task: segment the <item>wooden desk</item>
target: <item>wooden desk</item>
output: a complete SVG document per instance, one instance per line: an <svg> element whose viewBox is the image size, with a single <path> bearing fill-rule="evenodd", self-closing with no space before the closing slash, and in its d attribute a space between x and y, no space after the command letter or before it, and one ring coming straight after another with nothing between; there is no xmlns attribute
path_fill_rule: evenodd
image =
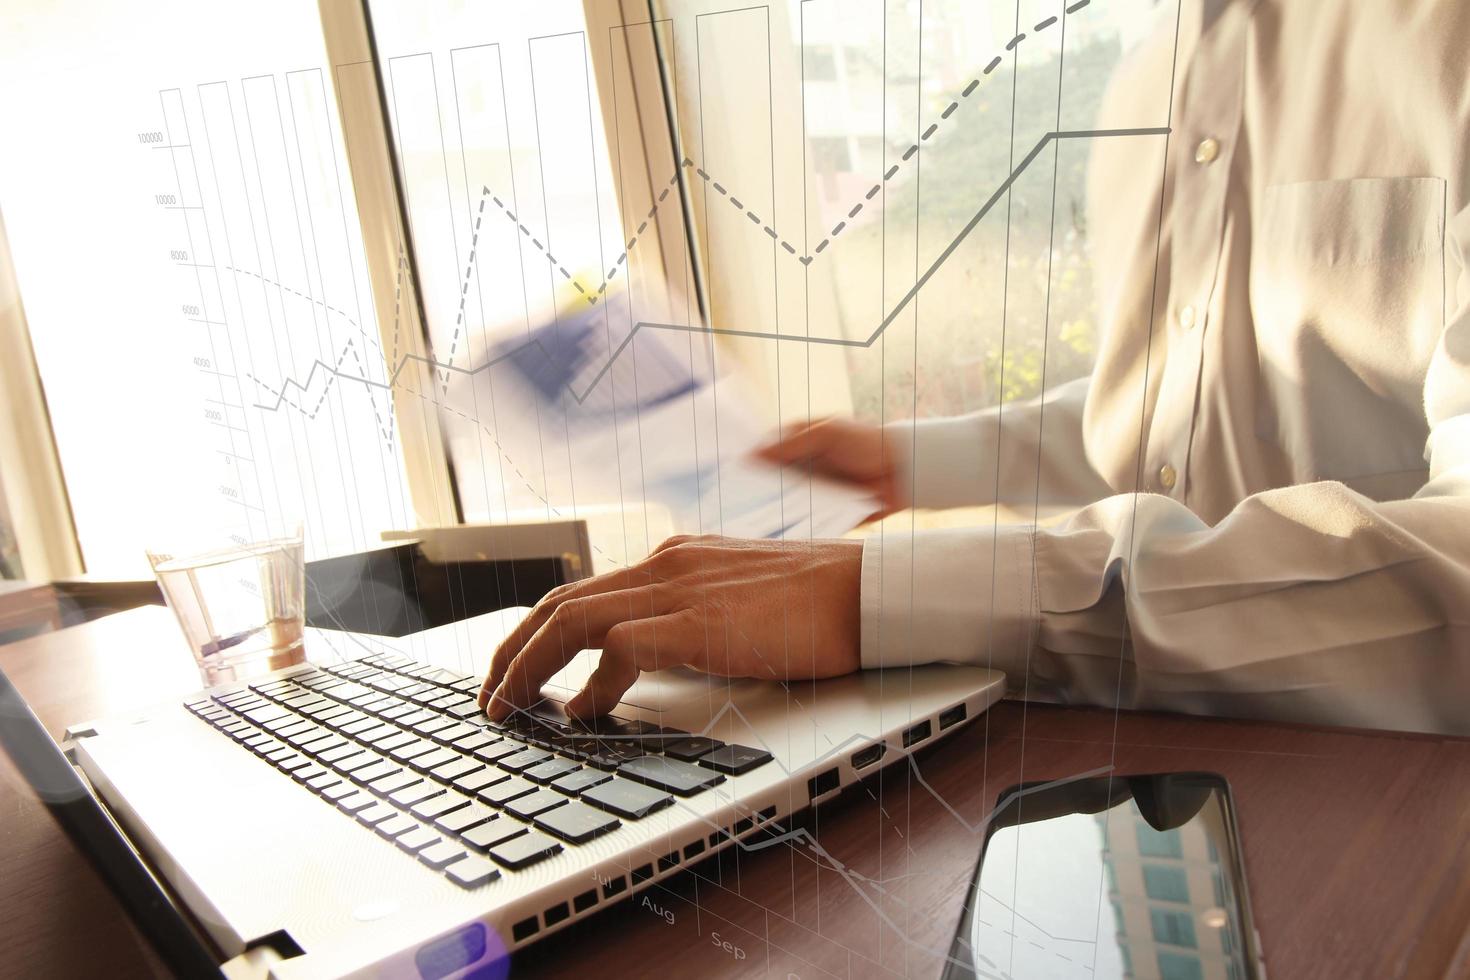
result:
<svg viewBox="0 0 1470 980"><path fill-rule="evenodd" d="M953 929L979 841L964 825L982 820L1000 792L1023 777L1029 779L1056 778L1112 764L1122 773L1199 769L1221 771L1234 786L1253 901L1272 978L1470 976L1470 741L1181 717L1003 703L953 738L922 754L918 767L937 797L903 769L845 795L802 821L844 870L818 864L810 849L781 847L709 862L647 896L673 923L634 899L517 956L515 976L934 976ZM125 922L124 915L11 772L0 786L0 947L4 972L38 976L149 975L157 968ZM150 606L0 648L2 665L54 734L76 721L183 695L198 684L168 611ZM712 940L715 933L744 952L742 961Z"/></svg>

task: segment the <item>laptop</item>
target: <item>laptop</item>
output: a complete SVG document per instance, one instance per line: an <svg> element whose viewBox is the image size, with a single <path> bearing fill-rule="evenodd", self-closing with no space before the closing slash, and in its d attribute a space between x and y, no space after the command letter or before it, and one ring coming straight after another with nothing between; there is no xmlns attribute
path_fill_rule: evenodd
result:
<svg viewBox="0 0 1470 980"><path fill-rule="evenodd" d="M176 704L69 728L70 754L92 790L88 791L3 677L0 740L177 973L193 976L205 959L233 976L439 978L502 975L511 954L732 847L757 850L781 844L793 832L790 817L961 728L1002 695L1003 675L980 668L937 665L788 684L713 678L678 669L645 674L615 711L591 727L569 721L561 707L595 666L596 653L584 652L546 685L542 702L493 725L475 707L480 673L463 667L467 649L489 655L516 615L491 614L400 639L309 629L306 663L250 682L207 689Z"/></svg>

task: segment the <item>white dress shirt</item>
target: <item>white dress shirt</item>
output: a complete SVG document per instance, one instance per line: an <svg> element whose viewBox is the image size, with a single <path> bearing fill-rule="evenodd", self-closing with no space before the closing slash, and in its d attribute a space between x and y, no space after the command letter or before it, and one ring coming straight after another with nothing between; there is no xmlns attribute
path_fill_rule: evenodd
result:
<svg viewBox="0 0 1470 980"><path fill-rule="evenodd" d="M1458 0L1183 0L1164 170L1140 166L1136 146L1121 140L1094 143L1089 192L1101 332L1094 374L1029 402L891 428L915 506L1059 503L1086 505L1062 525L981 527L869 538L862 568L862 659L869 668L948 659L1005 669L1012 690L1057 701L1470 734L1470 72L1470 3ZM1157 103L1176 48L1173 10L1115 74L1098 126L1140 126L1138 105Z"/></svg>

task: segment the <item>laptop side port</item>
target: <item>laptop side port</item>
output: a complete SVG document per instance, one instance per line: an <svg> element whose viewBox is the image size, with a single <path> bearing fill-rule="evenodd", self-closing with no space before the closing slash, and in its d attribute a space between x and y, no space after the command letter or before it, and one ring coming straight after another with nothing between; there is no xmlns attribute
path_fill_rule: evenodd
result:
<svg viewBox="0 0 1470 980"><path fill-rule="evenodd" d="M809 779L808 786L810 798L814 800L828 792L837 789L840 784L840 775L838 769L834 767L823 772Z"/></svg>
<svg viewBox="0 0 1470 980"><path fill-rule="evenodd" d="M907 748L929 737L932 731L931 723L928 719L911 727L904 732L902 738L903 746Z"/></svg>
<svg viewBox="0 0 1470 980"><path fill-rule="evenodd" d="M882 742L877 742L854 753L851 758L851 764L855 770L860 770L877 762L883 757L886 751L886 745Z"/></svg>
<svg viewBox="0 0 1470 980"><path fill-rule="evenodd" d="M940 731L943 731L965 720L967 716L966 705L962 702L942 712L938 718Z"/></svg>

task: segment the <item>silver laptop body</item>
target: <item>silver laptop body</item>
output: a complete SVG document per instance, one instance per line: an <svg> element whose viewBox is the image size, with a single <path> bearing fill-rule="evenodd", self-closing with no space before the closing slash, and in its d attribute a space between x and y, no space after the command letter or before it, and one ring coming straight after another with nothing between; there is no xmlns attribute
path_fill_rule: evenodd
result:
<svg viewBox="0 0 1470 980"><path fill-rule="evenodd" d="M147 712L72 728L76 760L129 836L228 958L227 972L268 971L279 977L463 975L731 846L759 848L802 837L786 818L956 730L1001 697L1003 676L985 669L939 665L788 684L711 678L678 669L644 675L599 733L560 728L560 707L595 665L595 653L583 653L543 690L549 700L497 732L479 714L455 718L510 620L499 613L400 639L309 630L309 663L245 685L220 688ZM424 748L407 737L433 743L433 749L402 762L381 745L406 755ZM537 751L550 758L511 774Z"/></svg>

